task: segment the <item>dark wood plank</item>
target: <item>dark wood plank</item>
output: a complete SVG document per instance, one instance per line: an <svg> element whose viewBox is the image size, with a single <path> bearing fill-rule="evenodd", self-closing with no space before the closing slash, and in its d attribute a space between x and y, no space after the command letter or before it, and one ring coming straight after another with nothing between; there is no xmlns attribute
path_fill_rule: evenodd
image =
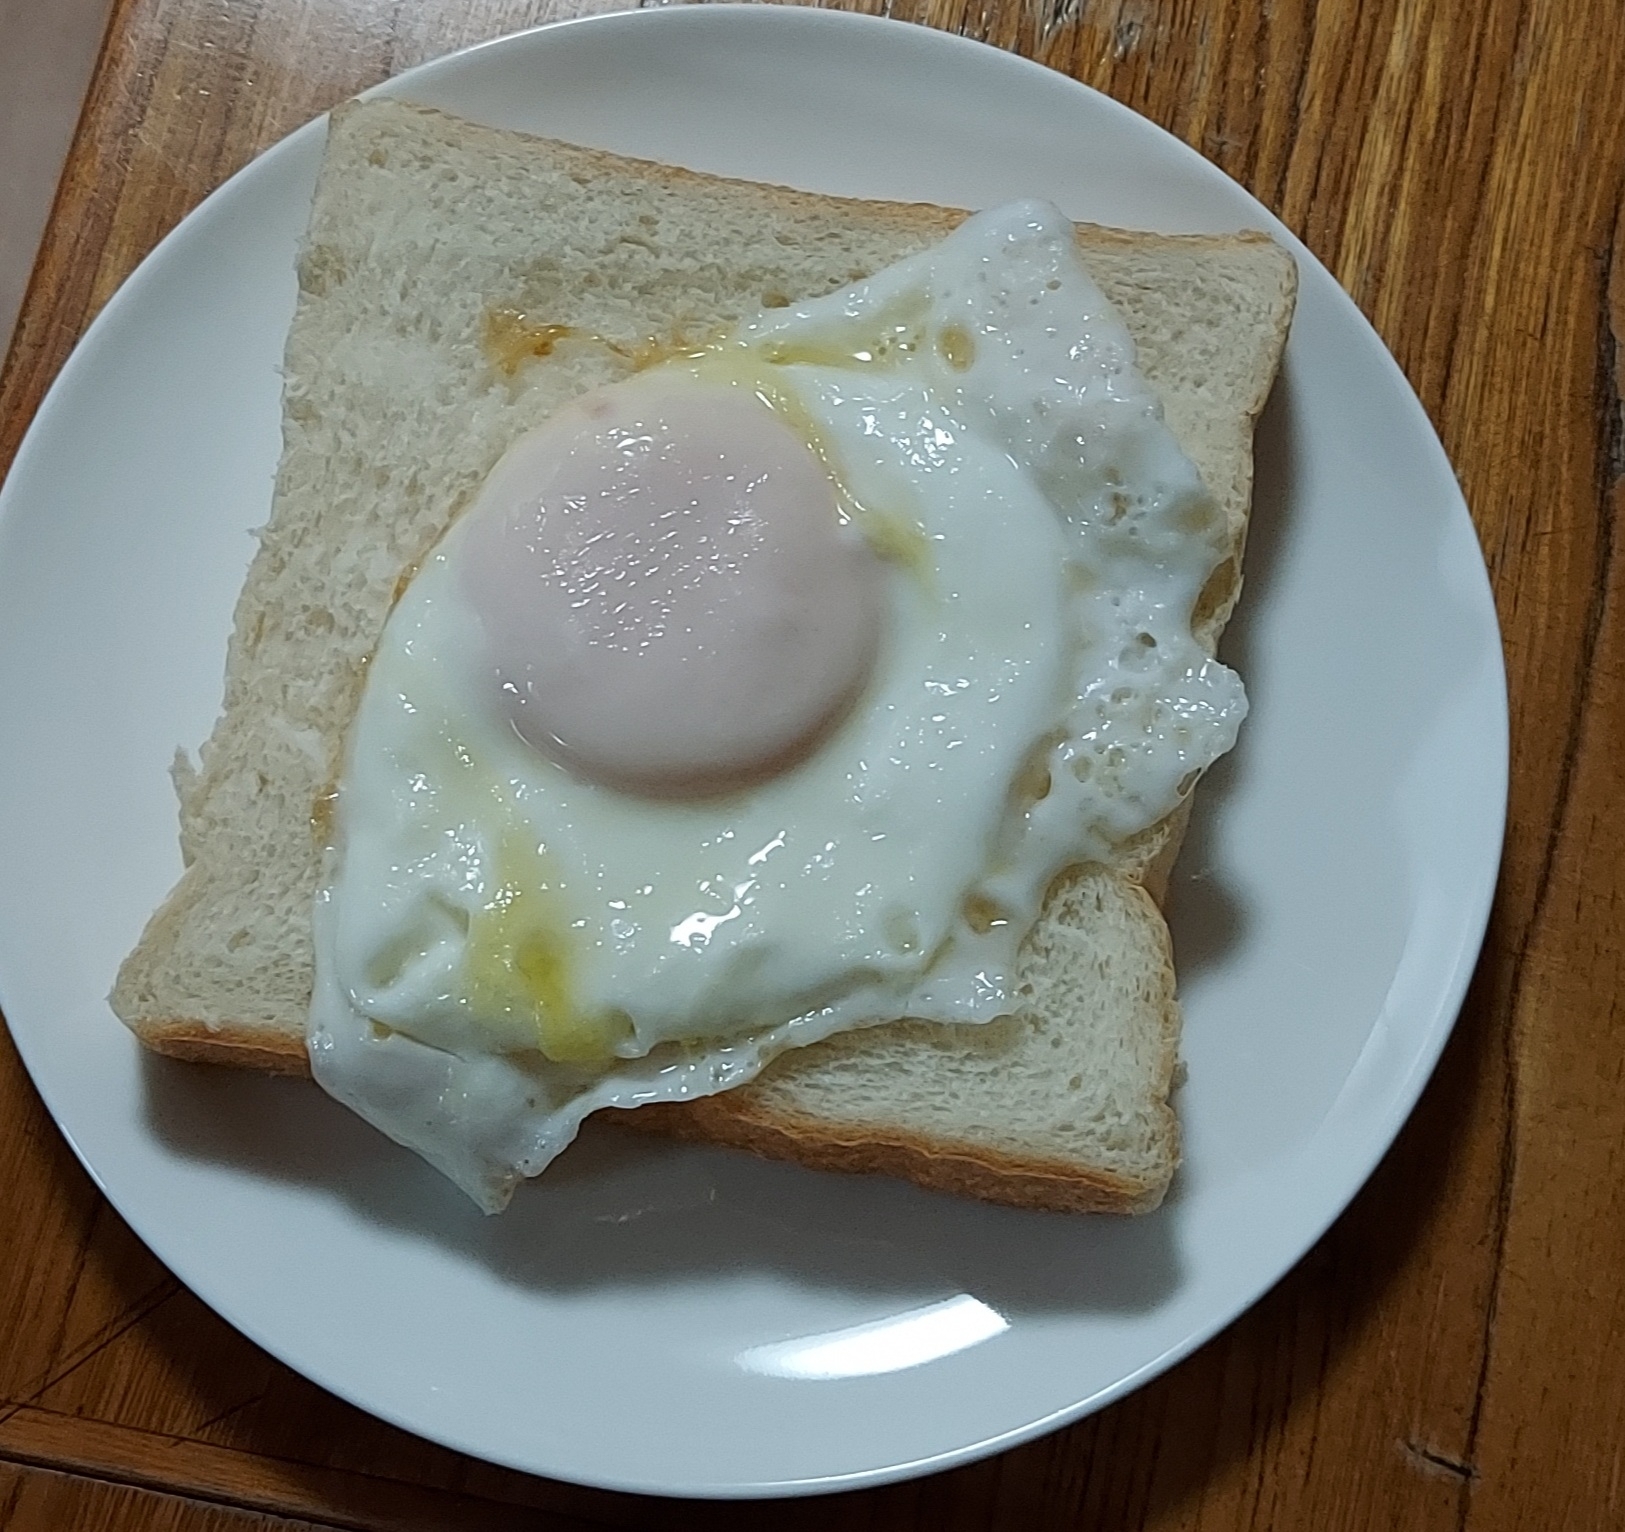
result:
<svg viewBox="0 0 1625 1532"><path fill-rule="evenodd" d="M11 1532L76 1532L117 1527L141 1527L146 1532L326 1532L326 1525L247 1512L233 1507L145 1491L57 1471L27 1467L0 1461L0 1526Z"/></svg>

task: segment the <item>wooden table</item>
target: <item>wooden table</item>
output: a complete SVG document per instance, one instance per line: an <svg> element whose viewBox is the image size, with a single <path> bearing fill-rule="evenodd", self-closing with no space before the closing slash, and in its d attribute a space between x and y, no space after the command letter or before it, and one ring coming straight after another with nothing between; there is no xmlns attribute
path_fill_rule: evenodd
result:
<svg viewBox="0 0 1625 1532"><path fill-rule="evenodd" d="M1625 538L1615 538L1625 460L1618 363L1625 330L1625 11L1618 0L906 0L874 7L1031 54L1143 111L1219 162L1301 234L1381 330L1436 422L1472 505L1500 604L1512 694L1513 781L1507 854L1488 942L1461 1022L1421 1106L1369 1186L1320 1244L1254 1311L1154 1385L1093 1419L1005 1456L912 1485L769 1508L664 1502L574 1489L495 1469L405 1436L339 1403L260 1352L197 1302L141 1246L73 1161L0 1032L0 1520L10 1532L95 1528L249 1529L316 1524L372 1529L560 1527L1123 1528L1617 1528L1625 1525L1625 803ZM610 0L119 0L0 389L0 469L76 338L130 269L191 206L261 148L360 87L444 50Z"/></svg>

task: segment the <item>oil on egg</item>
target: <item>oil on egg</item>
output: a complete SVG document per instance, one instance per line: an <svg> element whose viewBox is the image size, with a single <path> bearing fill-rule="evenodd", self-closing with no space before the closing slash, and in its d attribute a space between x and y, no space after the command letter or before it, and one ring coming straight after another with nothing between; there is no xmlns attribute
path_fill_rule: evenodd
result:
<svg viewBox="0 0 1625 1532"><path fill-rule="evenodd" d="M352 734L315 928L318 972L308 1042L319 1082L493 1209L565 1147L589 1111L702 1094L743 1082L781 1049L905 1015L974 1024L1012 1010L1015 953L1057 871L1111 849L1173 808L1182 782L1229 747L1245 706L1238 681L1192 638L1191 610L1225 546L1216 511L1135 366L1131 341L1077 258L1070 225L1045 204L1023 203L972 218L940 245L830 296L776 311L583 402L515 444L403 594L381 638Z"/></svg>

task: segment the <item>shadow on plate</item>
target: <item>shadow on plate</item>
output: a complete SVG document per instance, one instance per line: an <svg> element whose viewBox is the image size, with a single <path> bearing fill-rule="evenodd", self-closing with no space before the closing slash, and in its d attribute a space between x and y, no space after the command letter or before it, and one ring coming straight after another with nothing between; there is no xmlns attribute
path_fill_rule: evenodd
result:
<svg viewBox="0 0 1625 1532"><path fill-rule="evenodd" d="M309 1084L143 1055L144 1108L157 1140L180 1155L338 1198L377 1227L431 1240L459 1258L480 1262L503 1282L549 1292L764 1274L801 1285L869 1297L933 1298L966 1291L1001 1312L1132 1313L1153 1309L1177 1289L1181 1272L1169 1213L1138 1219L1096 1218L991 1207L882 1177L846 1176L764 1161L743 1152L655 1140L596 1119L539 1182L522 1187L506 1213L488 1218L440 1175Z"/></svg>
<svg viewBox="0 0 1625 1532"><path fill-rule="evenodd" d="M1187 835L1169 883L1167 906L1178 970L1183 980L1219 964L1245 940L1248 924L1248 910L1218 870L1218 829L1235 786L1246 775L1251 746L1249 730L1243 725L1236 747L1206 773L1198 790ZM1255 483L1245 556L1245 594L1220 643L1221 657L1249 683L1255 672L1258 612L1267 604L1293 530L1289 511L1299 493L1300 465L1296 443L1294 394L1289 357L1256 427L1254 446Z"/></svg>

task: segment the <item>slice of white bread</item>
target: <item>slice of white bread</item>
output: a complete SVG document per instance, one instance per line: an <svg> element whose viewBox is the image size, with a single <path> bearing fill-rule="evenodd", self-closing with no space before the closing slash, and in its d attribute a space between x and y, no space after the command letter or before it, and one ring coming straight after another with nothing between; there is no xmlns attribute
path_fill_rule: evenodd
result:
<svg viewBox="0 0 1625 1532"><path fill-rule="evenodd" d="M513 439L581 391L624 377L663 343L711 334L756 311L841 287L938 239L965 215L949 208L850 201L716 178L479 126L405 103L379 99L335 111L299 273L299 301L285 356L284 447L272 512L237 607L221 716L196 768L176 760L184 873L120 970L111 1004L144 1043L169 1055L305 1074L304 1028L312 984L311 914L328 805L369 658L400 586ZM1159 1202L1179 1157L1171 1093L1179 1027L1165 924L1145 887L1170 860L1184 821L1180 812L1126 849L1119 866L1083 868L1054 891L1026 949L1022 1014L985 1028L896 1023L782 1058L759 1083L718 1099L627 1114L640 1125L832 1166L887 1170L1002 1201L1049 1207L1139 1210ZM1163 398L1168 422L1227 514L1235 551L1203 594L1197 630L1211 647L1235 600L1250 491L1252 427L1277 367L1296 289L1294 262L1265 236L1162 237L1083 227L1078 238L1088 266L1135 336L1142 368Z"/></svg>

